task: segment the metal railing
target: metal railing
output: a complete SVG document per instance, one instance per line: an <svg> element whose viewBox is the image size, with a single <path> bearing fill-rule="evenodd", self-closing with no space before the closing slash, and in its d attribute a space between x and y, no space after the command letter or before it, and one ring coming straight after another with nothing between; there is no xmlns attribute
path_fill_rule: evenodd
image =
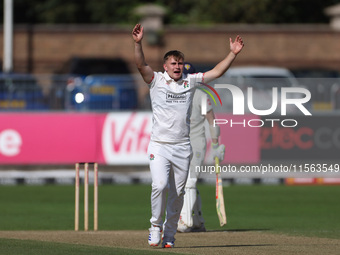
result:
<svg viewBox="0 0 340 255"><path fill-rule="evenodd" d="M129 75L92 75L85 77L70 75L64 75L44 74L40 75L22 74L0 74L0 111L115 111L120 110L151 110L149 94L146 86L139 76ZM335 78L309 79L305 79L299 80L299 86L306 88L311 92L311 99L309 103L309 110L312 112L321 112L340 111L340 80ZM228 98L223 98L221 94L223 106L232 104ZM232 109L223 107L216 110L222 112L232 112ZM260 88L256 93L265 95ZM268 100L271 100L270 94L267 93ZM254 93L254 100L256 100L256 94Z"/></svg>
<svg viewBox="0 0 340 255"><path fill-rule="evenodd" d="M124 110L135 110L139 108L138 99L138 85L133 76L127 75L94 75L85 77L69 75L28 75L4 74L0 76L0 111L45 111L49 110L66 111L101 111Z"/></svg>

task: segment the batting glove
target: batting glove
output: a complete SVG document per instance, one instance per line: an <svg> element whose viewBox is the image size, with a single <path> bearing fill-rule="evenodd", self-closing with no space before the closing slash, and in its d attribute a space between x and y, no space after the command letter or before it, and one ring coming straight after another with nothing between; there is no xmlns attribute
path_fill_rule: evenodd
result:
<svg viewBox="0 0 340 255"><path fill-rule="evenodd" d="M212 143L212 156L214 161L216 156L220 161L223 161L225 154L225 145L223 144L219 145L218 143Z"/></svg>

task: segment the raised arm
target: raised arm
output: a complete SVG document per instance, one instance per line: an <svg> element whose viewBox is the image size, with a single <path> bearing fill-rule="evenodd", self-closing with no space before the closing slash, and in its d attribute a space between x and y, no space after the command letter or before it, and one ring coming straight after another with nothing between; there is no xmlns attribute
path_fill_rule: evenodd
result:
<svg viewBox="0 0 340 255"><path fill-rule="evenodd" d="M150 83L153 76L153 71L151 67L146 64L144 55L142 47L142 41L144 32L143 31L143 27L139 24L137 24L134 28L132 32L132 36L134 40L135 47L134 51L135 57L135 62L138 69L143 78L143 79L146 83Z"/></svg>
<svg viewBox="0 0 340 255"><path fill-rule="evenodd" d="M236 57L238 53L240 53L244 45L242 38L238 35L235 40L234 43L231 38L229 39L230 43L230 51L228 55L212 69L211 70L206 72L204 77L204 81L207 83L213 80L222 76L228 69L229 68Z"/></svg>

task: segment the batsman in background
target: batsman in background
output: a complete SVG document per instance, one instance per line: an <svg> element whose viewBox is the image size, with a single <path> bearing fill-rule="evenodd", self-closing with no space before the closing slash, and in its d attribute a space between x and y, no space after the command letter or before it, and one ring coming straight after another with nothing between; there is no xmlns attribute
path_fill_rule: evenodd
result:
<svg viewBox="0 0 340 255"><path fill-rule="evenodd" d="M230 51L225 58L209 71L202 73L184 75L183 70L184 54L176 50L168 51L163 58L163 64L164 72L154 72L152 68L146 63L142 46L142 41L144 33L143 27L137 23L132 32L132 37L134 41L134 52L136 65L143 79L150 89L150 94L152 109L153 121L150 141L148 149L150 171L152 180L151 201L151 215L148 242L150 246L157 246L161 244L163 234L163 240L162 247L167 248L173 248L180 214L183 204L184 187L187 179L192 152L189 135L190 127L190 117L194 88L201 85L204 82L209 82L222 76L231 65L237 55L242 49L244 44L241 37L237 36L234 42L231 38L229 46ZM164 223L163 219L165 211L166 211Z"/></svg>
<svg viewBox="0 0 340 255"><path fill-rule="evenodd" d="M190 140L193 152L193 156L190 163L189 173L185 188L184 202L177 228L178 232L202 232L206 231L204 223L204 219L202 213L202 205L201 200L197 186L197 180L199 176L199 172L196 172L196 166L203 166L206 150L205 120L208 120L210 134L212 141L212 158L215 163L215 157L218 157L221 162L224 158L225 150L225 145L221 144L219 146L219 141L220 129L218 125L214 127L213 122L215 117L210 100L207 97L207 111L206 115L201 115L201 109L202 97L204 93L201 89L196 89L193 100L192 107L192 111L190 121ZM188 62L184 63L183 73L195 73L196 71L193 65Z"/></svg>

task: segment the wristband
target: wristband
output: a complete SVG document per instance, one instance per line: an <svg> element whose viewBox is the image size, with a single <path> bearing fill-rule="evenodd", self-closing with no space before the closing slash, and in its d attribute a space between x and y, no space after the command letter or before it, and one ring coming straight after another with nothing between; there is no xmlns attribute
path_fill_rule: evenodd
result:
<svg viewBox="0 0 340 255"><path fill-rule="evenodd" d="M211 145L213 149L217 149L219 145L219 143L212 143Z"/></svg>

